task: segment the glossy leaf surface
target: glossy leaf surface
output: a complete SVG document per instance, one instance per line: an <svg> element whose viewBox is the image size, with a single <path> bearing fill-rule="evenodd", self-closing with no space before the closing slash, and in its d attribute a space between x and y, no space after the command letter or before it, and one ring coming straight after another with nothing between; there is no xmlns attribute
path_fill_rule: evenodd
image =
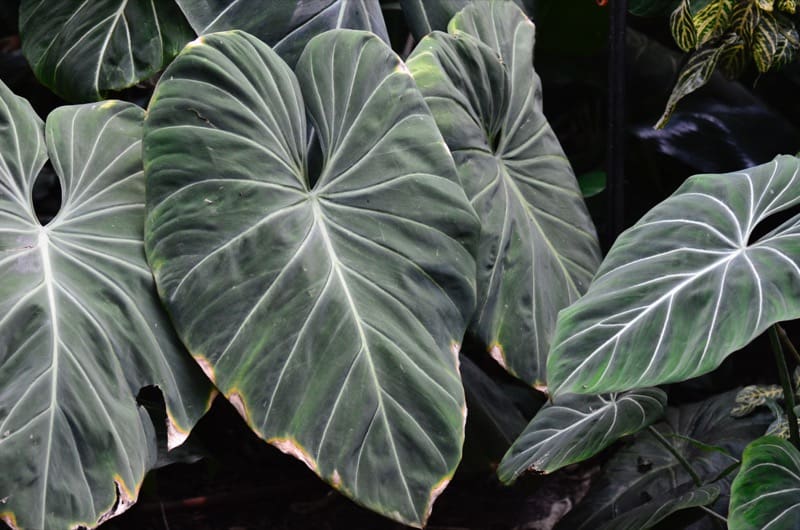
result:
<svg viewBox="0 0 800 530"><path fill-rule="evenodd" d="M800 203L800 159L783 155L769 163L735 173L691 176L673 195L655 207L619 237L608 254L586 296L562 312L547 367L554 393L589 393L617 391L684 380L712 371L731 353L743 347L773 323L800 317L800 216L796 216L754 242L750 240L754 231L767 217Z"/></svg>
<svg viewBox="0 0 800 530"><path fill-rule="evenodd" d="M776 530L796 528L800 526L800 453L789 441L770 436L765 436L751 443L744 452L741 470L732 484L729 524L730 530Z"/></svg>
<svg viewBox="0 0 800 530"><path fill-rule="evenodd" d="M510 482L527 470L543 473L550 473L567 465L588 459L620 438L638 432L663 416L666 405L666 394L658 389L645 389L612 396L590 396L574 394L561 397L556 403L545 405L538 413L511 447L498 468L498 475L503 482Z"/></svg>
<svg viewBox="0 0 800 530"><path fill-rule="evenodd" d="M422 98L405 66L378 37L365 32L338 30L312 39L294 72L266 45L241 31L202 36L174 61L158 86L147 118L145 143L148 201L147 251L162 297L185 344L258 435L308 464L320 476L357 502L395 519L420 526L426 519L435 496L443 490L460 458L465 414L463 392L457 368L459 344L475 302L474 262L468 249L477 231L477 219L459 185L450 155ZM321 168L309 167L305 108L320 140Z"/></svg>
<svg viewBox="0 0 800 530"><path fill-rule="evenodd" d="M126 88L154 74L176 55L194 35L173 0L23 0L20 7L20 29L23 52L40 81L62 97L70 101L100 100L106 92Z"/></svg>
<svg viewBox="0 0 800 530"><path fill-rule="evenodd" d="M140 157L143 110L131 104L116 101L57 109L48 117L46 131L28 103L0 84L0 333L0 516L14 528L70 529L80 525L91 527L127 509L136 500L145 472L156 463L156 439L150 418L135 401L142 386L159 385L166 400L170 448L180 444L207 407L212 389L178 341L158 300L143 250L144 182ZM32 187L48 155L62 183L63 208L47 226L40 225L31 204Z"/></svg>
<svg viewBox="0 0 800 530"><path fill-rule="evenodd" d="M541 83L533 68L534 27L521 10L511 2L478 2L467 7L452 20L448 34L437 32L420 41L408 64L434 115L455 160L462 183L482 221L482 235L477 254L479 300L472 328L491 352L492 356L513 374L533 385L545 384L545 362L559 310L576 300L587 288L600 257L595 231L587 212L575 176L541 108Z"/></svg>
<svg viewBox="0 0 800 530"><path fill-rule="evenodd" d="M387 44L389 39L378 0L270 0L266 2L259 0L175 0L198 35L234 29L246 31L272 46L277 53L291 65L295 64L308 41L316 35L331 29L343 28L367 30L379 35Z"/></svg>

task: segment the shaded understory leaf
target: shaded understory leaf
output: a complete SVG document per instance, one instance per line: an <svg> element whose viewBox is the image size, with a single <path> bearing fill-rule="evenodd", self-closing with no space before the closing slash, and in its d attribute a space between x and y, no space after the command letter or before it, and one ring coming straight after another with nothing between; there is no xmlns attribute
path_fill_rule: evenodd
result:
<svg viewBox="0 0 800 530"><path fill-rule="evenodd" d="M666 494L663 498L651 501L621 515L603 525L599 530L644 530L652 528L676 512L687 509L710 505L716 501L720 493L720 487L713 485L708 485L693 489L681 494L675 493L675 497Z"/></svg>
<svg viewBox="0 0 800 530"><path fill-rule="evenodd" d="M769 163L735 173L691 176L673 195L655 207L616 240L585 297L560 313L553 349L548 360L548 372L554 393L591 393L617 391L684 380L712 371L731 353L743 347L773 323L800 317L800 215L792 218L754 242L749 241L753 233L769 216L800 203L800 159L784 155Z"/></svg>
<svg viewBox="0 0 800 530"><path fill-rule="evenodd" d="M506 454L498 469L500 480L510 482L527 470L543 473L549 473L567 465L588 459L620 438L640 431L661 417L666 406L666 394L658 389L645 389L612 396L588 396L575 394L562 396L554 403L546 405L540 410Z"/></svg>
<svg viewBox="0 0 800 530"><path fill-rule="evenodd" d="M129 103L117 102L58 108L47 118L46 131L28 103L0 84L0 232L0 492L0 518L15 528L71 529L81 525L91 527L128 509L135 501L145 473L156 463L156 438L151 420L135 399L142 386L158 385L166 402L168 446L179 445L208 406L212 389L180 344L158 300L143 250L144 184L140 154L143 110ZM32 187L48 156L61 182L64 204L54 219L45 226L39 224L31 202Z"/></svg>
<svg viewBox="0 0 800 530"><path fill-rule="evenodd" d="M20 7L20 29L23 52L31 65L39 81L69 101L100 100L107 91L123 89L151 76L169 62L194 35L173 0L22 0Z"/></svg>
<svg viewBox="0 0 800 530"><path fill-rule="evenodd" d="M545 385L545 361L558 311L578 298L586 289L600 258L595 230L584 204L576 179L553 131L542 113L541 83L531 64L535 29L522 11L511 2L479 2L469 5L452 20L448 33L434 32L419 43L408 64L453 155L463 185L482 221L482 235L477 254L479 302L471 327L495 359L511 373L531 385Z"/></svg>
<svg viewBox="0 0 800 530"><path fill-rule="evenodd" d="M563 520L557 528L568 530L584 530L593 529L652 500L666 501L673 491L680 495L686 491L680 489L692 484L692 478L670 452L655 439L651 433L645 430L635 435L634 442L615 453L602 468L602 472L584 499ZM734 418L729 415L735 396L736 390L696 403L667 409L665 420L655 426L692 465L705 483L712 482L734 465L748 443L763 433L771 419L769 413L757 412L746 418ZM725 512L731 475L713 483L721 490L720 498L714 505L715 510ZM704 445L722 449L711 451L673 434L699 441Z"/></svg>
<svg viewBox="0 0 800 530"><path fill-rule="evenodd" d="M770 436L765 436L751 443L745 450L740 471L733 483L731 493L729 524L730 530L774 530L791 529L800 527L800 452L788 441Z"/></svg>
<svg viewBox="0 0 800 530"><path fill-rule="evenodd" d="M461 456L466 409L457 366L459 345L475 303L474 262L469 252L478 229L476 217L459 185L450 155L413 80L399 58L376 36L364 32L338 29L311 40L294 73L266 44L238 30L200 37L171 64L157 88L147 118L144 151L148 187L146 248L162 297L183 340L206 372L259 436L298 458L336 488L367 507L407 524L423 525L436 496L445 488ZM321 168L310 167L305 108L319 139Z"/></svg>

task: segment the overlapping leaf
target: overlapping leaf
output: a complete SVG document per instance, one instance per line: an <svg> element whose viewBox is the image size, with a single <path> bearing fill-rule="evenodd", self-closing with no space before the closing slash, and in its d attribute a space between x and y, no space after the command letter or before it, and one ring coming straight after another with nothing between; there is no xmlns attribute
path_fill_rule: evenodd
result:
<svg viewBox="0 0 800 530"><path fill-rule="evenodd" d="M365 32L338 29L311 40L294 72L265 44L241 31L202 36L172 63L156 90L146 124L145 159L148 187L147 253L163 298L186 345L259 436L305 462L325 480L363 505L409 524L421 525L459 462L464 430L464 396L457 368L459 344L475 302L475 265L470 253L478 222L459 184L452 160L423 99L404 65L379 38ZM305 108L318 135L321 167L310 166Z"/></svg>
<svg viewBox="0 0 800 530"><path fill-rule="evenodd" d="M720 494L720 488L715 485L708 485L691 489L686 492L667 499L659 498L644 504L604 524L599 530L646 530L654 527L676 512L687 509L707 506L715 502Z"/></svg>
<svg viewBox="0 0 800 530"><path fill-rule="evenodd" d="M684 51L690 51L697 45L698 39L697 30L694 24L689 0L681 0L680 4L675 8L670 17L670 28L674 39L677 45Z"/></svg>
<svg viewBox="0 0 800 530"><path fill-rule="evenodd" d="M469 4L475 0L400 0L404 15L415 37L419 39L434 31L445 31L452 17ZM532 0L512 0L523 9L530 7ZM485 3L496 0L476 0Z"/></svg>
<svg viewBox="0 0 800 530"><path fill-rule="evenodd" d="M549 473L567 465L588 459L620 438L637 432L654 422L663 414L666 404L666 395L660 389L645 389L612 396L588 396L575 394L564 396L555 403L545 405L528 425L506 454L498 469L498 475L503 482L510 482L526 470L544 473Z"/></svg>
<svg viewBox="0 0 800 530"><path fill-rule="evenodd" d="M510 2L478 2L467 7L452 20L448 34L435 32L421 41L409 61L409 66L432 111L454 157L462 183L482 221L482 236L477 255L479 300L472 327L499 363L529 384L545 384L545 361L558 311L578 298L586 289L600 259L596 235L571 168L541 109L541 83L532 66L534 27L521 10Z"/></svg>
<svg viewBox="0 0 800 530"><path fill-rule="evenodd" d="M721 36L730 26L736 0L713 0L693 15L692 20L694 26L696 30L697 40L696 45L700 46L715 38Z"/></svg>
<svg viewBox="0 0 800 530"><path fill-rule="evenodd" d="M769 163L735 173L694 176L619 237L608 254L586 296L560 313L553 349L548 360L548 372L554 393L590 393L618 391L684 380L712 371L731 353L743 347L773 323L800 317L800 216L796 216L756 241L750 241L755 230L770 216L800 203L800 159L783 155Z"/></svg>
<svg viewBox="0 0 800 530"><path fill-rule="evenodd" d="M173 0L22 0L20 8L20 28L23 52L40 81L61 96L70 101L100 100L105 92L126 88L154 74L176 55L193 34Z"/></svg>
<svg viewBox="0 0 800 530"><path fill-rule="evenodd" d="M178 3L192 27L198 35L233 29L246 31L272 46L279 55L293 67L306 44L312 37L327 30L341 28L368 30L378 35L388 43L389 39L378 0L272 0L265 2L258 0L173 0Z"/></svg>
<svg viewBox="0 0 800 530"><path fill-rule="evenodd" d="M136 403L136 395L144 385L158 385L165 396L170 447L181 443L209 403L210 387L176 338L158 300L143 250L144 180L140 156L143 110L131 104L119 102L60 108L48 117L45 136L41 122L27 103L0 84L0 333L0 517L14 528L70 529L82 525L90 527L127 509L134 502L146 471L156 463L156 439L149 417ZM31 205L32 186L49 155L63 188L63 208L49 224L41 226Z"/></svg>
<svg viewBox="0 0 800 530"><path fill-rule="evenodd" d="M675 492L677 496L684 494L686 486L693 488L692 479L676 458L646 430L636 435L633 443L617 452L603 467L602 472L585 498L560 522L557 528L567 530L584 530L593 529L642 505L644 499L666 500ZM727 504L730 475L718 480L719 476L731 470L747 444L753 439L762 435L770 421L770 414L758 412L746 418L734 418L728 413L733 406L736 390L693 404L668 408L664 422L655 426L696 470L705 483L712 482L721 489L720 497L713 508L723 511Z"/></svg>
<svg viewBox="0 0 800 530"><path fill-rule="evenodd" d="M755 441L746 448L743 457L741 470L732 484L729 523L730 530L774 530L800 528L800 452L788 441L768 435Z"/></svg>

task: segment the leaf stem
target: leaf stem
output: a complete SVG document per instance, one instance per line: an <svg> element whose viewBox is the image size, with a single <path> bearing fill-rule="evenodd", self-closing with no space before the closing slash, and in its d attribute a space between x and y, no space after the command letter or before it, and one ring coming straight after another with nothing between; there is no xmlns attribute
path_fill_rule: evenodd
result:
<svg viewBox="0 0 800 530"><path fill-rule="evenodd" d="M727 524L728 520L723 516L719 514L713 510L705 506L699 506L699 508L706 512L710 515Z"/></svg>
<svg viewBox="0 0 800 530"><path fill-rule="evenodd" d="M651 425L648 428L649 432L655 437L658 442L674 456L691 477L696 486L702 486L702 481L699 475L693 467L657 429Z"/></svg>
<svg viewBox="0 0 800 530"><path fill-rule="evenodd" d="M768 333L775 359L781 384L784 390L784 407L789 425L790 440L794 446L800 450L800 432L798 432L798 427L797 418L794 411L795 403L795 397L794 390L779 337L778 325L774 325L769 328Z"/></svg>
<svg viewBox="0 0 800 530"><path fill-rule="evenodd" d="M800 365L800 354L794 346L791 341L783 327L778 324L775 324L779 336L783 345L792 355L795 359Z"/></svg>

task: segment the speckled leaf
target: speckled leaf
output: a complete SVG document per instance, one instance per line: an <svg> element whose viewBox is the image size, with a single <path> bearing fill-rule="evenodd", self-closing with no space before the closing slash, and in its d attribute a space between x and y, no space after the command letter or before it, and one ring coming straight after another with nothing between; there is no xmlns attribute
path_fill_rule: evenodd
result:
<svg viewBox="0 0 800 530"><path fill-rule="evenodd" d="M592 393L618 391L685 380L714 370L727 356L749 343L773 323L800 317L800 214L753 242L752 234L769 217L800 203L800 159L783 155L769 163L733 173L718 175L697 175L687 180L673 195L655 207L619 237L608 254L586 296L560 314L554 345L547 363L553 393Z"/></svg>
<svg viewBox="0 0 800 530"><path fill-rule="evenodd" d="M540 80L533 68L534 27L521 10L511 2L481 2L468 6L452 20L448 35L437 31L422 40L409 60L409 66L432 111L454 157L462 183L482 220L482 235L477 255L479 303L471 326L493 355L509 372L534 385L545 385L545 363L558 311L573 302L585 291L599 262L600 255L595 232L572 169L542 111Z"/></svg>
<svg viewBox="0 0 800 530"><path fill-rule="evenodd" d="M409 524L423 525L434 499L449 481L460 458L465 415L463 391L457 369L459 345L475 303L474 264L470 251L478 222L459 184L452 160L419 91L402 62L378 37L364 31L336 30L314 38L301 56L295 74L269 47L246 33L235 31L201 37L176 59L158 84L146 123L145 160L148 189L147 251L163 299L188 349L259 436L300 459L340 491L373 510ZM319 138L321 168L308 164L306 109Z"/></svg>
<svg viewBox="0 0 800 530"><path fill-rule="evenodd" d="M163 67L194 35L173 0L22 0L20 8L20 29L23 51L39 80L62 97L70 101L100 100L107 91L123 89L151 76Z"/></svg>
<svg viewBox="0 0 800 530"><path fill-rule="evenodd" d="M156 463L156 441L153 426L146 412L136 404L136 395L143 386L158 384L165 396L170 447L180 444L207 407L212 389L179 343L158 300L143 250L144 180L140 158L143 110L131 104L115 101L56 109L47 119L46 131L28 103L0 84L0 470L0 517L14 528L72 529L80 525L91 527L127 509L135 501L145 473ZM49 156L63 187L63 206L55 218L43 228L38 221L30 200L35 179Z"/></svg>
<svg viewBox="0 0 800 530"><path fill-rule="evenodd" d="M277 53L293 67L307 42L316 35L331 29L343 28L367 30L376 34L388 43L389 39L378 0L270 0L266 2L262 0L175 0L181 8L195 31L199 35L234 29L246 31L272 46Z"/></svg>
<svg viewBox="0 0 800 530"><path fill-rule="evenodd" d="M644 504L604 524L599 530L646 530L654 527L678 511L710 505L716 501L720 494L720 488L715 485L705 485L675 496L667 495Z"/></svg>
<svg viewBox="0 0 800 530"><path fill-rule="evenodd" d="M570 464L582 461L593 456L620 438L638 432L663 416L666 405L666 394L658 389L644 389L618 395L602 396L590 396L575 394L563 396L555 402L544 406L537 414L507 452L498 469L498 475L503 482L511 482L527 470L542 473L550 473Z"/></svg>
<svg viewBox="0 0 800 530"><path fill-rule="evenodd" d="M732 485L730 506L729 525L730 530L788 530L800 527L800 453L789 441L770 436L765 436L751 443L745 450L740 471Z"/></svg>

